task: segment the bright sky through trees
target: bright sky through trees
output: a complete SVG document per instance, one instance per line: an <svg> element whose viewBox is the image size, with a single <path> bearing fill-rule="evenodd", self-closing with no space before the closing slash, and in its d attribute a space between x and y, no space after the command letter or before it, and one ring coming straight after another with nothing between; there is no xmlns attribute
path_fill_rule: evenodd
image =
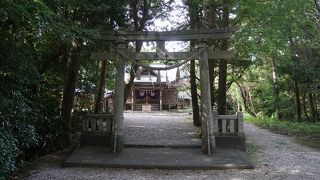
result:
<svg viewBox="0 0 320 180"><path fill-rule="evenodd" d="M150 31L166 31L175 30L181 26L182 26L188 23L188 14L186 6L183 4L181 0L175 0L175 1L172 5L173 10L169 12L169 16L165 18L158 18L154 19L154 25L152 25L146 28ZM178 41L172 41L170 42L166 42L166 49L170 52L174 52L185 51L189 47L189 43ZM155 43L143 43L143 50L141 51L155 51Z"/></svg>

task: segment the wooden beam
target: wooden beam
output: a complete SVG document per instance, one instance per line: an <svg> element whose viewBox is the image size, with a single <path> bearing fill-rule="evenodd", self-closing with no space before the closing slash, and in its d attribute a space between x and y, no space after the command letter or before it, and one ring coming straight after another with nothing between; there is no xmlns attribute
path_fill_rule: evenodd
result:
<svg viewBox="0 0 320 180"><path fill-rule="evenodd" d="M123 51L124 54L132 59L139 60L185 60L191 57L195 52L169 52L165 53L155 52L141 52ZM217 50L213 51L209 51L208 54L209 59L231 59L234 53L233 51L224 51ZM113 52L100 52L92 53L91 58L91 59L98 60L106 59L111 60L115 60L116 58L116 52L112 51ZM200 59L197 57L193 58L196 59Z"/></svg>
<svg viewBox="0 0 320 180"><path fill-rule="evenodd" d="M198 41L208 40L227 39L231 37L233 30L229 28L222 28L218 29L209 29L197 30L175 31L142 31L138 32L118 31L102 33L103 34L99 36L95 36L92 38L96 40L113 41L120 41L118 40L125 41L183 41L200 40Z"/></svg>

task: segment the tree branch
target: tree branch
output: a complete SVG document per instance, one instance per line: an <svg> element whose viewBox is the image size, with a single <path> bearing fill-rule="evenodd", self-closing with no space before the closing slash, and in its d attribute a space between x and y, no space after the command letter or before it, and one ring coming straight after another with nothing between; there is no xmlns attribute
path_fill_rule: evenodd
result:
<svg viewBox="0 0 320 180"><path fill-rule="evenodd" d="M46 54L41 57L41 61L42 63L39 68L39 73L42 74L46 72L46 71L49 67L52 62L56 60L61 56L63 55L66 48L64 44L58 44L55 48L51 49L53 50L47 54Z"/></svg>
<svg viewBox="0 0 320 180"><path fill-rule="evenodd" d="M319 14L320 12L320 2L317 1L319 0L314 0L316 8L317 8L318 12Z"/></svg>

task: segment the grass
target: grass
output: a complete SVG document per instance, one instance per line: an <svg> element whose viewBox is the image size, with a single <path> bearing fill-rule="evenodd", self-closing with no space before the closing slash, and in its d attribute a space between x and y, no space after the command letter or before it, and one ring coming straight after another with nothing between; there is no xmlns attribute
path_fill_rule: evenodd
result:
<svg viewBox="0 0 320 180"><path fill-rule="evenodd" d="M315 123L303 122L300 123L287 121L284 120L278 121L274 118L262 117L254 117L247 115L244 118L246 122L255 124L263 128L266 128L277 133L284 134L286 135L295 137L296 141L301 144L311 147L315 148L320 149L320 122Z"/></svg>
<svg viewBox="0 0 320 180"><path fill-rule="evenodd" d="M247 141L246 146L246 158L251 162L255 163L256 159L255 161L255 155L257 151L257 146L255 144L251 143L248 143Z"/></svg>

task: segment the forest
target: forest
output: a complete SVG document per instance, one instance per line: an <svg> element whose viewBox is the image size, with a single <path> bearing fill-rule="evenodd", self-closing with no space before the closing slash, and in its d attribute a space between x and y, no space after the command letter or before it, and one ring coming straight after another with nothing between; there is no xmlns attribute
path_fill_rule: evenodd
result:
<svg viewBox="0 0 320 180"><path fill-rule="evenodd" d="M217 106L219 114L226 114L232 111L244 111L248 121L270 128L276 128L301 134L316 135L320 138L320 0L314 0L268 0L253 1L249 0L70 0L0 0L0 179L4 178L28 161L36 157L63 149L75 143L76 139L75 135L79 129L79 122L72 116L83 111L99 113L101 109L99 103L105 89L114 90L115 62L106 60L94 60L90 58L92 52L106 50L110 45L95 41L93 37L104 31L122 30L131 31L156 30L156 20L170 21L169 14L179 8L182 12L179 22L172 22L171 30L234 28L231 40L217 40L211 43L218 50L232 50L234 54L231 60L222 59L210 62L210 83L213 106ZM199 103L201 99L199 83L198 61L192 60L183 68L190 73L190 90L193 95L192 102L194 125L201 127ZM131 76L124 93L128 94L138 67L127 62L127 70ZM142 42L136 42L133 47L137 52L142 50Z"/></svg>

